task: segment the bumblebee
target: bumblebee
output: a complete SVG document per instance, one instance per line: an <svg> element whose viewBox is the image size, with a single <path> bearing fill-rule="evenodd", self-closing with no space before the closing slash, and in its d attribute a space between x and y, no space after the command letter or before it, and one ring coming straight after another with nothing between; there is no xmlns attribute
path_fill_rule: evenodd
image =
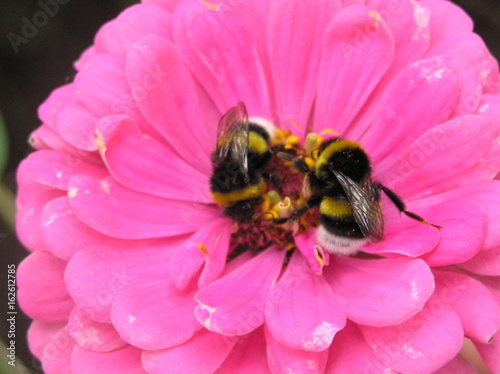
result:
<svg viewBox="0 0 500 374"><path fill-rule="evenodd" d="M223 207L223 213L227 216L240 223L249 223L254 216L256 208L262 203L262 194L265 188L265 180L264 175L267 166L272 157L271 146L275 129L271 123L262 119L254 119L250 122L244 103L240 102L235 106L228 110L221 118L218 125L217 141L216 148L212 155L213 171L210 180L210 190L213 200Z"/></svg>
<svg viewBox="0 0 500 374"><path fill-rule="evenodd" d="M316 242L330 253L345 255L353 255L370 240L375 243L384 239L384 223L380 200L380 191L384 192L400 211L411 218L423 223L438 227L429 223L419 216L406 210L405 205L397 195L382 184L373 182L371 178L371 164L369 158L361 146L356 142L339 138L333 138L322 142L319 147L317 159L312 171L302 159L295 160L294 164L299 170L307 174L307 181L312 194L306 204L294 212L288 221L293 222L313 207L319 206L319 226L316 233Z"/></svg>

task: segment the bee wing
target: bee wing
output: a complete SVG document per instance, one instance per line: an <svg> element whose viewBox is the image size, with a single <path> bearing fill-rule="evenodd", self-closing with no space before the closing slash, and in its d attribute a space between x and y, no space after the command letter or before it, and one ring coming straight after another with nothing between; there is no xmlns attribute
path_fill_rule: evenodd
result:
<svg viewBox="0 0 500 374"><path fill-rule="evenodd" d="M244 174L248 175L248 159L247 161L249 142L249 123L247 111L244 102L239 102L236 106L229 109L221 118L218 125L217 142L216 149L213 156L214 163L218 164L225 160L229 156L240 166Z"/></svg>
<svg viewBox="0 0 500 374"><path fill-rule="evenodd" d="M369 176L363 179L359 184L355 182L340 171L333 171L339 182L346 194L348 200L352 207L354 217L364 235L372 237L376 241L382 240L384 236L384 224L382 212L378 197L378 193L373 185Z"/></svg>

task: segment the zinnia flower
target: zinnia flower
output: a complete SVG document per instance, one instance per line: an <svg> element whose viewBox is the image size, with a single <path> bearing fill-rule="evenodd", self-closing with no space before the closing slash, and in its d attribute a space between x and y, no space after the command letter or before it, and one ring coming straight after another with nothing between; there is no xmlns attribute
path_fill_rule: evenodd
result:
<svg viewBox="0 0 500 374"><path fill-rule="evenodd" d="M18 269L19 303L33 320L28 339L33 354L41 360L45 373L408 373L474 373L472 366L459 354L465 337L471 339L491 371L500 372L500 280L500 183L494 179L499 170L500 97L498 65L473 29L470 19L452 3L438 0L308 0L182 1L144 0L101 28L92 45L77 62L75 81L55 90L38 109L42 124L31 137L35 151L20 165L17 226L22 243L32 251ZM315 241L314 227L282 236L273 233L275 225L247 226L232 222L210 196L211 155L215 148L219 118L241 100L252 117L266 118L303 148L306 135L331 130L362 145L372 161L374 179L397 193L412 212L443 228L439 230L401 215L389 200L382 197L386 240L363 247L361 254L351 257L323 254Z"/></svg>

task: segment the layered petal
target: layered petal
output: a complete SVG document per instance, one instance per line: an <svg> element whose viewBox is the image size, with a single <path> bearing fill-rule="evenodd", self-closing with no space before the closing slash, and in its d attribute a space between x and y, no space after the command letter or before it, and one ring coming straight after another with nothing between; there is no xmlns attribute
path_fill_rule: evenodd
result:
<svg viewBox="0 0 500 374"><path fill-rule="evenodd" d="M396 325L402 323L420 311L434 291L434 281L430 269L422 260L402 258L394 259L365 260L350 258L336 258L325 272L325 276L337 296L348 319L360 324L372 326L383 326Z"/></svg>
<svg viewBox="0 0 500 374"><path fill-rule="evenodd" d="M207 173L211 170L210 156L216 136L216 123L204 123L204 119L200 112L196 90L192 77L180 58L174 44L163 38L156 36L147 36L128 48L126 66L127 78L132 90L134 100L141 111L151 124L172 146L180 155L194 167L201 171Z"/></svg>
<svg viewBox="0 0 500 374"><path fill-rule="evenodd" d="M264 313L268 292L275 283L277 278L280 273L286 251L280 251L275 247L270 247L235 270L200 290L195 297L198 304L195 313L199 322L209 330L228 336L244 335L254 330L264 322Z"/></svg>
<svg viewBox="0 0 500 374"><path fill-rule="evenodd" d="M68 194L71 208L78 218L92 228L104 234L123 239L134 239L153 238L178 235L195 231L218 216L217 211L210 207L200 204L168 200L136 192L120 185L111 178L97 180L83 175L74 177L70 181Z"/></svg>
<svg viewBox="0 0 500 374"><path fill-rule="evenodd" d="M187 288L203 264L205 264L198 281L198 286L201 288L209 284L220 276L224 269L229 248L230 234L231 224L225 219L216 221L207 225L192 236L176 249L169 264L169 268L170 278L172 282L178 289L183 290Z"/></svg>
<svg viewBox="0 0 500 374"><path fill-rule="evenodd" d="M160 276L168 271L168 264L172 251L184 238L177 239L173 238L166 241L139 241L117 242L113 244L96 246L85 251L78 252L69 262L65 274L65 281L67 288L79 309L92 319L101 322L111 322L109 314L112 302L117 293L125 288L149 280L152 275Z"/></svg>
<svg viewBox="0 0 500 374"><path fill-rule="evenodd" d="M126 9L115 19L104 25L96 34L94 42L96 53L108 53L118 55L125 55L128 47L137 41L148 35L157 35L167 39L171 39L171 26L172 18L170 13L164 10L154 6L144 5L135 5ZM147 23L143 21L147 19Z"/></svg>
<svg viewBox="0 0 500 374"><path fill-rule="evenodd" d="M187 163L174 151L160 143L153 138L141 132L133 119L126 116L109 116L100 121L98 127L101 143L100 152L112 176L123 185L136 191L164 198L203 203L213 203L209 193L208 174L203 174Z"/></svg>
<svg viewBox="0 0 500 374"><path fill-rule="evenodd" d="M186 343L177 346L166 350L150 351L144 351L142 358L143 364L148 373L153 374L164 374L162 373L181 374L212 373L218 368L229 354L237 342L238 338L234 337L229 337L205 330L202 330Z"/></svg>
<svg viewBox="0 0 500 374"><path fill-rule="evenodd" d="M468 276L450 271L436 271L434 273L436 281L436 294L444 302L452 306L455 311L460 318L466 337L473 339L473 340L484 344L489 343L500 327L500 307L491 292L480 282Z"/></svg>
<svg viewBox="0 0 500 374"><path fill-rule="evenodd" d="M344 327L346 322L342 307L336 298L325 278L312 272L304 257L297 253L292 258L287 269L276 285L271 290L267 298L265 314L267 327L274 338L282 344L292 349L310 351L323 351L329 347L336 333Z"/></svg>
<svg viewBox="0 0 500 374"><path fill-rule="evenodd" d="M18 300L22 308L31 318L40 320L46 322L58 322L67 320L71 311L74 307L74 303L64 285L64 273L67 263L57 258L46 252L36 251L26 258L20 265L17 274L17 280L19 289L17 294ZM33 274L37 275L35 278Z"/></svg>
<svg viewBox="0 0 500 374"><path fill-rule="evenodd" d="M97 322L91 319L82 311L77 308L74 308L69 318L67 330L79 347L96 352L109 352L126 346L126 344L120 337L112 325L107 323Z"/></svg>
<svg viewBox="0 0 500 374"><path fill-rule="evenodd" d="M272 374L300 373L315 374L319 374L323 373L328 357L328 350L324 350L320 352L298 350L292 349L278 342L267 329L265 329L267 346L268 362L269 368Z"/></svg>
<svg viewBox="0 0 500 374"><path fill-rule="evenodd" d="M122 373L133 374L146 374L141 361L141 350L131 346L127 346L110 352L103 353L87 350L80 347L75 347L71 357L71 372L77 374L97 373L100 372L112 374L118 374Z"/></svg>
<svg viewBox="0 0 500 374"><path fill-rule="evenodd" d="M436 370L445 364L455 356L461 348L463 339L463 331L460 320L455 311L450 306L432 297L421 312L397 326L383 327L378 328L365 326L360 326L362 333L378 359L385 365L396 371L411 374L424 374Z"/></svg>
<svg viewBox="0 0 500 374"><path fill-rule="evenodd" d="M319 73L314 130L319 132L327 128L332 128L344 135L347 131L350 123L356 115L369 95L386 72L392 62L394 55L394 41L386 24L377 12L370 11L366 6L351 6L343 9L334 16L329 24L324 36L322 50L322 55Z"/></svg>
<svg viewBox="0 0 500 374"><path fill-rule="evenodd" d="M302 1L279 0L271 2L268 24L269 53L277 107L279 125L295 130L288 121L293 121L304 131L309 120L318 82L317 70L320 66L322 38L328 24L333 15L341 9L340 1L309 1L306 8Z"/></svg>

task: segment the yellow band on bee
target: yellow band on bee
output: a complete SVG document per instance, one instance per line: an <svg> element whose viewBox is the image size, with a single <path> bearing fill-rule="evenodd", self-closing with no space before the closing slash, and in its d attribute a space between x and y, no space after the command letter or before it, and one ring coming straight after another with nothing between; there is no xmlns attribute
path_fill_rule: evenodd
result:
<svg viewBox="0 0 500 374"><path fill-rule="evenodd" d="M264 182L262 179L259 183L249 186L245 188L228 193L223 193L211 191L211 196L214 201L218 204L224 206L229 206L236 202L244 200L253 198L260 197L264 187Z"/></svg>
<svg viewBox="0 0 500 374"><path fill-rule="evenodd" d="M322 165L326 164L333 154L346 148L357 149L364 149L359 144L353 141L349 140L340 140L333 142L326 147L319 155L318 159L315 166L316 168L316 172L318 172Z"/></svg>
<svg viewBox="0 0 500 374"><path fill-rule="evenodd" d="M352 215L352 210L351 206L347 201L336 199L329 197L323 197L320 206L320 213L330 217L344 217Z"/></svg>
<svg viewBox="0 0 500 374"><path fill-rule="evenodd" d="M250 131L248 137L249 135L249 148L259 154L262 154L268 151L269 147L269 146L266 140L256 132Z"/></svg>

